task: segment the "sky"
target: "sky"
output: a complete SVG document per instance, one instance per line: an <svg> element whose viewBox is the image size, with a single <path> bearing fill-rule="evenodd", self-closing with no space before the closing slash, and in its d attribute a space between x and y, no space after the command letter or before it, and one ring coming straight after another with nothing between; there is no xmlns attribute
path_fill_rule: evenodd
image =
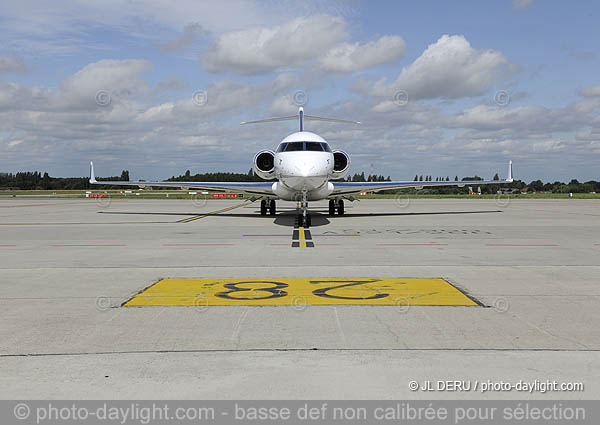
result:
<svg viewBox="0 0 600 425"><path fill-rule="evenodd" d="M39 171L62 177L87 175L89 161L93 159L98 176L118 175L126 168L133 179L164 179L174 175L220 171L247 172L257 151L275 148L286 135L297 130L297 123L289 122L240 126L239 122L294 114L301 105L307 114L361 121L360 125L308 121L304 128L325 137L333 149L345 150L352 159L351 173L373 172L401 180L412 180L415 174L438 176L505 176L508 160L513 159L515 177L527 181L600 180L600 25L600 3L593 1L566 2L557 0L441 1L245 1L237 0L207 1L111 0L97 1L55 0L51 2L0 0L0 172Z"/></svg>

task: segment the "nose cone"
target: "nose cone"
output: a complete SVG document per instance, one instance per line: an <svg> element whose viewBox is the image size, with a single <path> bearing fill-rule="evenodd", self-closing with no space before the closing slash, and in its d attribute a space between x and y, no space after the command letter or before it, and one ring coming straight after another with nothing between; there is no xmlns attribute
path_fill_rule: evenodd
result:
<svg viewBox="0 0 600 425"><path fill-rule="evenodd" d="M295 152L282 155L281 170L281 178L283 183L294 190L310 190L319 187L327 181L327 177L332 166L331 154L326 153L306 152Z"/></svg>
<svg viewBox="0 0 600 425"><path fill-rule="evenodd" d="M318 168L316 163L312 162L309 162L305 161L301 163L294 165L295 172L293 173L295 176L302 177L307 177L315 175Z"/></svg>

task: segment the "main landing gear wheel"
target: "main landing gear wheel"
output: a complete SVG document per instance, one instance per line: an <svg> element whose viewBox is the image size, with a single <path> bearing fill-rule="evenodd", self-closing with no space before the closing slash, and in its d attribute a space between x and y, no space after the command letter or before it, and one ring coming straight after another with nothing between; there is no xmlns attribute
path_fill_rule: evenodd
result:
<svg viewBox="0 0 600 425"><path fill-rule="evenodd" d="M338 200L333 200L333 199L329 201L329 215L331 216L335 215L336 211L340 215L344 215L344 201L340 199Z"/></svg>
<svg viewBox="0 0 600 425"><path fill-rule="evenodd" d="M263 216L267 215L267 211L268 211L270 215L276 215L276 201L272 199L268 199L264 200L261 200L260 207L260 214Z"/></svg>

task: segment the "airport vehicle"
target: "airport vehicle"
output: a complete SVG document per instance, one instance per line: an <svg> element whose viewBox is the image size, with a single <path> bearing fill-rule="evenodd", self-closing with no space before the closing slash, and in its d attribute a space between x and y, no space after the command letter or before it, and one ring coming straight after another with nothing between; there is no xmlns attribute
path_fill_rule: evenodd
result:
<svg viewBox="0 0 600 425"><path fill-rule="evenodd" d="M326 140L312 132L304 131L304 120L313 120L355 124L360 122L305 115L301 106L297 115L241 123L241 125L289 120L299 120L299 131L291 134L282 140L275 151L265 150L256 153L253 162L253 167L256 174L267 181L263 182L216 182L142 181L97 181L94 172L93 163L90 163L90 183L101 185L119 185L145 187L162 187L190 189L213 190L249 194L252 201L260 199L260 215L276 215L276 200L298 201L300 205L298 221L300 226L310 226L311 220L308 208L308 201L329 200L329 215L344 215L344 200L355 201L353 196L362 192L373 192L404 188L420 188L434 186L456 186L494 184L503 183L497 180L453 181L406 181L358 182L336 181L344 178L348 174L351 162L348 154L341 150L332 150ZM509 161L508 178L503 182L512 182L512 161Z"/></svg>

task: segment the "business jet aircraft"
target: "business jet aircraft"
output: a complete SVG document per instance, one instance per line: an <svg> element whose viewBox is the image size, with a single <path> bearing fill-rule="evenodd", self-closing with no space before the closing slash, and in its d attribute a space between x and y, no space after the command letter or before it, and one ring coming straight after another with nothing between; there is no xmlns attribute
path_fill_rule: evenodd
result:
<svg viewBox="0 0 600 425"><path fill-rule="evenodd" d="M117 185L145 187L168 187L172 188L212 190L250 194L252 202L261 198L260 209L261 215L276 215L276 199L300 202L299 225L308 227L311 223L308 207L308 201L329 200L329 215L344 215L344 199L355 200L352 195L360 193L405 188L420 188L434 186L456 186L494 184L502 183L498 180L484 181L406 181L362 182L330 181L345 178L350 168L350 158L346 152L339 150L332 150L326 140L312 132L304 131L304 120L313 120L343 123L361 124L357 122L305 115L301 106L297 115L240 123L249 124L299 119L299 131L291 134L281 141L275 151L265 150L259 152L254 156L253 167L256 174L266 180L278 180L274 182L196 182L134 181L97 181L94 172L93 163L90 163L90 183L101 185ZM512 182L512 162L510 160L506 182Z"/></svg>

